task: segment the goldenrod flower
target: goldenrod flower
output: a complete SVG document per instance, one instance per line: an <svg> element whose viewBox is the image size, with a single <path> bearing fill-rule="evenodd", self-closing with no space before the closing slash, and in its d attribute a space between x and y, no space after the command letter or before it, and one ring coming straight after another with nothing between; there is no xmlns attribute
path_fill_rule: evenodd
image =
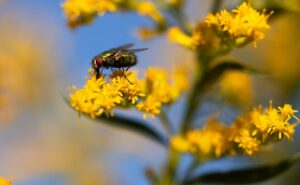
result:
<svg viewBox="0 0 300 185"><path fill-rule="evenodd" d="M153 3L154 2L149 1L145 1L143 2L138 2L136 6L136 10L140 15L147 16L154 20L158 25L161 25L165 23L165 19L164 18Z"/></svg>
<svg viewBox="0 0 300 185"><path fill-rule="evenodd" d="M134 103L139 97L143 95L141 88L136 84L132 86L128 81L123 79L124 77L122 73L115 72L110 79L110 83L106 83L104 75L97 80L95 76L91 75L89 79L86 80L86 85L81 89L77 89L75 86L71 91L70 98L70 102L71 106L75 108L78 111L89 115L94 118L94 117L99 116L103 113L106 113L106 115L112 115L113 111L112 109L118 105L124 102L123 101L127 99Z"/></svg>
<svg viewBox="0 0 300 185"><path fill-rule="evenodd" d="M293 117L298 120L299 120L299 118L295 116L295 113L299 112L298 111L293 109L292 106L293 105L287 104L286 104L282 107L278 107L278 109L281 114L284 118L289 118Z"/></svg>
<svg viewBox="0 0 300 185"><path fill-rule="evenodd" d="M290 123L291 118L296 116L294 114L296 110L293 110L291 106L287 104L285 104L282 109L281 106L278 110L272 106L271 102L270 105L268 109L256 109L251 113L252 117L252 123L254 124L256 128L254 132L254 134L260 133L263 137L263 140L269 139L272 135L276 138L275 139L281 140L285 138L292 141L292 137L295 131L295 127L298 123L299 122L294 123Z"/></svg>
<svg viewBox="0 0 300 185"><path fill-rule="evenodd" d="M231 103L232 103L245 107L249 106L253 101L254 97L254 92L252 86L252 79L250 75L244 72L238 71L229 71L222 75L222 76L220 80L220 93Z"/></svg>
<svg viewBox="0 0 300 185"><path fill-rule="evenodd" d="M65 14L71 24L76 24L77 21L83 21L80 19L92 19L94 14L102 15L107 12L113 12L117 10L118 9L117 2L118 1L112 0L66 0L62 5L63 8L65 12ZM85 20L88 21L92 21L90 20Z"/></svg>
<svg viewBox="0 0 300 185"><path fill-rule="evenodd" d="M122 98L128 99L134 105L139 98L140 97L144 97L145 95L145 85L144 81L140 80L137 80L136 75L136 73L126 72L125 73L125 74L129 80L135 82L133 83L128 83L128 80L123 76L123 72L119 71L115 71L110 77L110 80L113 85L114 83L114 86L118 86L119 91L125 96Z"/></svg>
<svg viewBox="0 0 300 185"><path fill-rule="evenodd" d="M94 74L90 71L90 78L85 80L86 82L83 88L79 89L75 86L70 89L70 105L79 112L90 116L94 118L103 114L103 113L109 116L113 116L113 109L119 107L127 107L131 105L135 105L137 110L144 112L144 119L148 113L151 117L160 114L160 109L163 104L169 104L177 100L182 93L182 92L186 90L188 82L185 70L176 69L174 73L168 75L165 70L157 68L149 68L145 74L146 80L138 80L135 72L124 72L120 70L116 70L109 76L109 80L107 82L104 75L97 79Z"/></svg>
<svg viewBox="0 0 300 185"><path fill-rule="evenodd" d="M224 154L229 153L230 148L230 144L228 141L228 131L227 127L222 124L215 119L210 119L206 124L203 129L189 131L186 135L186 137L178 136L174 136L171 140L171 146L176 150L180 152L189 152L197 156L203 156L201 155L210 156L214 156L219 157Z"/></svg>
<svg viewBox="0 0 300 185"><path fill-rule="evenodd" d="M208 25L216 27L217 31L225 32L235 38L240 38L244 37L252 40L255 45L256 41L264 38L264 33L271 27L267 24L267 20L269 16L264 13L260 13L255 10L251 6L244 2L244 3L240 5L237 9L235 9L230 12L224 10L214 15L210 14L206 17L205 21Z"/></svg>
<svg viewBox="0 0 300 185"><path fill-rule="evenodd" d="M179 135L172 137L170 143L171 143L171 147L175 149L177 151L182 153L186 153L189 152L190 148L190 144L188 140L185 138Z"/></svg>
<svg viewBox="0 0 300 185"><path fill-rule="evenodd" d="M286 104L282 108L280 107L277 109L272 107L272 105L267 109L255 108L250 112L235 119L231 125L227 126L214 119L209 119L208 121L202 129L192 130L188 131L185 136L174 136L171 140L171 147L178 151L185 153L191 153L198 157L203 155L208 156L219 157L225 155L233 155L241 151L246 155L254 155L258 153L263 145L269 143L270 140L274 142L284 139L291 140L295 130L294 129L298 122L291 124L289 122L292 117L299 121L295 114L296 111L290 105ZM270 138L271 136L275 136L275 140L274 137Z"/></svg>
<svg viewBox="0 0 300 185"><path fill-rule="evenodd" d="M242 131L241 129L239 135L234 138L234 143L235 141L238 145L238 147L242 149L246 155L251 155L249 156L256 154L260 149L260 141L254 137L253 138L249 132L249 130L243 129Z"/></svg>
<svg viewBox="0 0 300 185"><path fill-rule="evenodd" d="M173 27L169 29L167 35L168 33L168 36L169 40L175 43L177 43L181 45L190 49L195 50L199 44L201 39L201 35L198 33L191 36L189 36L182 32L182 30L178 27Z"/></svg>
<svg viewBox="0 0 300 185"><path fill-rule="evenodd" d="M141 39L143 39L147 40L152 38L159 34L159 31L157 29L145 27L140 27L137 32L137 36Z"/></svg>
<svg viewBox="0 0 300 185"><path fill-rule="evenodd" d="M7 180L6 178L0 176L0 185L11 185L12 184L11 180Z"/></svg>
<svg viewBox="0 0 300 185"><path fill-rule="evenodd" d="M149 95L146 100L141 102L136 105L137 110L143 111L144 112L143 116L145 120L147 118L147 114L151 116L152 118L156 115L160 114L161 102L154 97L155 96Z"/></svg>
<svg viewBox="0 0 300 185"><path fill-rule="evenodd" d="M154 96L156 100L157 100L163 103L169 103L173 102L178 99L178 98L188 87L188 83L187 72L179 67L175 69L175 70L172 75L168 75L166 71L158 68L149 68L146 73L145 75L146 79L146 83L148 84L148 93Z"/></svg>

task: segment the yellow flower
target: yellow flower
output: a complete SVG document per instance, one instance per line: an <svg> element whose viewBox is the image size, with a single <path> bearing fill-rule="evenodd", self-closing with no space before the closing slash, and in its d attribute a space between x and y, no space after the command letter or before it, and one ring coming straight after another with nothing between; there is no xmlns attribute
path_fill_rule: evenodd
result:
<svg viewBox="0 0 300 185"><path fill-rule="evenodd" d="M252 88L252 80L250 75L246 73L239 71L229 71L222 75L222 76L220 80L220 89L221 93L229 102L245 107L249 106L253 101L254 97L254 92Z"/></svg>
<svg viewBox="0 0 300 185"><path fill-rule="evenodd" d="M285 138L289 140L292 140L292 136L294 135L295 129L294 129L298 122L294 123L289 123L291 119L292 116L295 117L294 112L295 114L296 110L293 110L291 106L287 104L284 105L283 108L280 107L277 109L272 106L271 102L270 105L268 109L256 109L251 113L252 115L252 122L255 126L256 128L254 132L254 134L259 133L263 136L263 140L269 139L272 136L274 136L276 140L281 140Z"/></svg>
<svg viewBox="0 0 300 185"><path fill-rule="evenodd" d="M189 143L184 137L180 136L175 136L171 138L171 147L175 149L176 151L184 153L189 152L190 148L190 144Z"/></svg>
<svg viewBox="0 0 300 185"><path fill-rule="evenodd" d="M183 69L179 69L182 67L177 67L171 75L168 75L166 70L161 69L152 67L147 70L145 74L147 86L148 88L148 93L155 97L157 100L163 103L169 103L173 102L178 99L178 98L182 93L184 91L188 88L188 82L187 73L188 72Z"/></svg>
<svg viewBox="0 0 300 185"><path fill-rule="evenodd" d="M147 40L152 38L156 36L160 33L157 29L145 27L142 27L138 29L137 36L141 39Z"/></svg>
<svg viewBox="0 0 300 185"><path fill-rule="evenodd" d="M70 99L70 105L74 108L80 113L88 114L93 118L100 115L104 113L108 116L113 114L113 108L117 106L122 104L124 100L128 99L133 103L135 103L139 97L144 96L142 92L142 87L138 84L130 84L126 78L124 78L123 73L116 71L111 77L109 83L106 83L104 75L97 80L92 74L89 79L86 80L86 84L82 89L78 89L75 87L71 90Z"/></svg>
<svg viewBox="0 0 300 185"><path fill-rule="evenodd" d="M239 148L243 149L243 150L246 155L251 155L249 156L256 154L260 149L260 141L254 137L251 136L248 130L244 129L240 131L239 135L234 138L234 142L236 142L237 143Z"/></svg>
<svg viewBox="0 0 300 185"><path fill-rule="evenodd" d="M244 2L244 3L240 5L237 9L232 10L230 13L225 10L221 11L221 12L214 15L210 14L206 17L205 21L208 25L216 27L217 31L226 32L230 35L235 38L240 38L245 37L251 39L255 46L256 41L264 38L264 33L271 27L267 24L267 20L270 15L266 15L264 12L260 13L255 10L251 6Z"/></svg>
<svg viewBox="0 0 300 185"><path fill-rule="evenodd" d="M67 0L61 5L65 12L65 14L69 21L72 26L72 23L75 27L78 21L79 24L81 22L79 21L84 21L88 22L92 21L93 17L95 14L102 15L107 12L113 12L117 11L118 7L116 1L112 0Z"/></svg>
<svg viewBox="0 0 300 185"><path fill-rule="evenodd" d="M137 110L145 112L143 115L145 119L147 114L148 114L152 117L159 114L162 104L169 104L177 100L182 93L187 89L188 83L186 71L182 69L178 69L168 76L165 70L157 68L149 68L145 74L146 80L138 80L136 72L130 72L126 71L116 70L109 76L109 80L107 82L104 75L97 79L90 69L90 78L86 80L84 87L79 89L75 86L70 90L70 105L79 112L90 116L94 118L103 114L103 113L109 116L113 116L113 109L119 107L128 107L133 104L134 104Z"/></svg>
<svg viewBox="0 0 300 185"><path fill-rule="evenodd" d="M189 152L199 157L203 155L207 156L211 156L220 157L220 156L230 152L230 144L228 140L228 129L222 124L215 119L210 119L206 124L204 128L196 130L192 130L187 133L186 137L178 136L174 136L171 141L171 144L174 149L180 152Z"/></svg>
<svg viewBox="0 0 300 185"><path fill-rule="evenodd" d="M139 2L137 5L136 10L140 15L147 16L154 20L154 21L160 25L164 24L165 23L165 19L164 18L157 9L155 5L150 1L146 1L142 2Z"/></svg>
<svg viewBox="0 0 300 185"><path fill-rule="evenodd" d="M167 33L168 35L169 40L175 43L177 43L181 45L190 49L195 50L199 44L201 39L201 35L197 33L198 34L194 34L191 36L189 36L182 32L180 28L178 27L173 27L169 29Z"/></svg>
<svg viewBox="0 0 300 185"><path fill-rule="evenodd" d="M286 104L282 107L278 107L279 111L284 118L288 118L293 117L298 120L299 120L299 118L295 116L295 113L299 112L298 111L293 109L292 106L293 105L287 104Z"/></svg>
<svg viewBox="0 0 300 185"><path fill-rule="evenodd" d="M160 112L161 102L156 99L151 95L149 95L146 100L141 102L136 105L137 110L139 110L144 112L143 117L145 119L147 118L147 114L151 116L152 118L156 115L160 114Z"/></svg>
<svg viewBox="0 0 300 185"><path fill-rule="evenodd" d="M130 82L125 78L123 76L123 71L121 74L120 71L114 71L110 78L111 83L118 87L120 91L124 96L123 98L125 98L131 101L132 104L135 104L139 97L144 97L145 95L145 85L144 81L140 80L137 80L136 75L136 73L130 72L125 72L125 76L130 80Z"/></svg>
<svg viewBox="0 0 300 185"><path fill-rule="evenodd" d="M12 185L11 180L8 180L3 177L0 176L0 185L11 185L11 183Z"/></svg>

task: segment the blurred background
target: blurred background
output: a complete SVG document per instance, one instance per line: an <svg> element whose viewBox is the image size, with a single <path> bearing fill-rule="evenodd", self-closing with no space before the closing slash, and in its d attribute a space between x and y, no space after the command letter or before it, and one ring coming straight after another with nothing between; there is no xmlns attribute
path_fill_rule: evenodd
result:
<svg viewBox="0 0 300 185"><path fill-rule="evenodd" d="M135 47L148 48L147 52L139 53L139 65L134 68L140 71L140 77L145 69L150 66L159 66L167 68L176 64L193 65L193 54L185 49L170 43L164 35L149 41L142 41L137 38L136 31L140 26L152 24L147 18L138 16L134 13L123 12L114 14L108 14L96 20L93 24L72 30L68 28L60 5L63 1L43 0L1 0L0 5L0 176L12 179L14 185L97 185L101 184L114 185L149 185L144 175L144 169L149 166L158 171L166 158L166 150L161 146L128 131L109 127L80 116L64 102L63 97L68 95L67 87L73 85L80 87L84 84L84 77L88 75L87 71L90 66L90 61L93 56L104 50L128 43L134 43ZM300 21L298 11L292 11L274 18L271 22L271 27L264 40L258 42L258 48L253 48L251 44L245 48L235 50L230 57L234 58L266 71L272 75L256 75L246 74L244 78L248 84L248 101L241 100L238 104L267 104L271 98L275 104L292 103L296 109L300 109L299 89L300 81L300 56L299 47L300 39L299 35ZM281 143L267 150L255 158L228 158L205 164L200 171L204 172L219 169L225 169L263 162L277 161L300 150L299 127L293 143ZM228 123L238 114L234 109L236 102L232 102L230 96L235 96L234 92L214 96L207 101L199 113L199 126L202 122L204 117L216 112L223 121ZM208 14L211 0L201 1L188 1L186 11L190 19L194 21L201 20ZM300 165L298 164L281 176L260 184L298 184ZM177 115L170 117L176 128L182 111L185 97L173 106L169 115ZM164 132L157 119L151 119L153 126L162 133ZM131 111L128 114L142 120L142 114ZM222 81L215 87L218 92L222 92ZM233 83L236 87L236 80L230 80L230 74L225 84ZM221 103L226 98L226 103Z"/></svg>

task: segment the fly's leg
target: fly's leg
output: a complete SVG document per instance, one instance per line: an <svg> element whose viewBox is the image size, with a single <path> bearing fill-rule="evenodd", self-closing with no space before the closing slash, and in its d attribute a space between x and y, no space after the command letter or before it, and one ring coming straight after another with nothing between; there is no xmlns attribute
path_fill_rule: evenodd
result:
<svg viewBox="0 0 300 185"><path fill-rule="evenodd" d="M98 79L102 74L104 68L102 67L101 66L101 70L99 74L99 68L96 73L96 78Z"/></svg>
<svg viewBox="0 0 300 185"><path fill-rule="evenodd" d="M99 77L99 68L92 68L94 69L94 73L96 77L97 80Z"/></svg>
<svg viewBox="0 0 300 185"><path fill-rule="evenodd" d="M122 69L123 75L127 80L129 83L133 85L132 81L131 83L130 81L125 74L125 71L123 67ZM129 67L127 67L126 71L127 71Z"/></svg>

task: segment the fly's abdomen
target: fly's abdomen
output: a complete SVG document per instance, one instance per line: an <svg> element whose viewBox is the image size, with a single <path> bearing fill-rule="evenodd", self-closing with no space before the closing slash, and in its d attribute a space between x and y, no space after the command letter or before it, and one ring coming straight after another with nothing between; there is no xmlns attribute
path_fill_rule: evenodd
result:
<svg viewBox="0 0 300 185"><path fill-rule="evenodd" d="M129 53L125 53L117 60L116 60L113 66L114 67L129 67L135 65L137 62L137 58L135 54L133 53L131 53L127 52Z"/></svg>

